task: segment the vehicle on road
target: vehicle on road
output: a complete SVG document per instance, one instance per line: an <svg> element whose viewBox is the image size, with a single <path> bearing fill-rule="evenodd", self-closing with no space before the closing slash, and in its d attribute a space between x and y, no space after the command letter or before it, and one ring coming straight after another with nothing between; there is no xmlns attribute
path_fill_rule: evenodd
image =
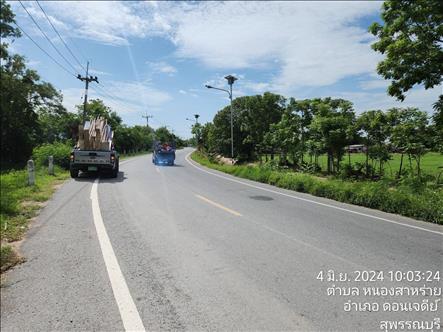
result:
<svg viewBox="0 0 443 332"><path fill-rule="evenodd" d="M167 143L161 143L157 140L154 144L152 158L152 162L156 165L166 165L173 166L175 161L175 150L176 152L175 142Z"/></svg>
<svg viewBox="0 0 443 332"><path fill-rule="evenodd" d="M86 172L105 172L109 174L114 178L118 177L119 167L119 154L115 149L113 143L113 132L111 128L103 118L97 118L87 122L79 126L79 139L70 156L70 174L73 179L79 177L79 171Z"/></svg>
<svg viewBox="0 0 443 332"><path fill-rule="evenodd" d="M79 175L79 171L86 172L104 172L110 174L114 178L118 177L119 167L119 156L116 150L111 150L107 151L87 150L83 150L75 149L71 152L70 161L70 174L72 178L77 178Z"/></svg>

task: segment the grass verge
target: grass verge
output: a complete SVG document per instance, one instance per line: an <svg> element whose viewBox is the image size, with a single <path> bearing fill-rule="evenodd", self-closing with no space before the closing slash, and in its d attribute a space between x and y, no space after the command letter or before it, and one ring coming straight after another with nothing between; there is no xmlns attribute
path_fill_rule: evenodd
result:
<svg viewBox="0 0 443 332"><path fill-rule="evenodd" d="M29 221L36 216L44 204L51 196L56 189L56 185L61 183L69 177L69 172L56 166L55 169L55 175L49 175L47 169L42 167L36 171L35 182L34 186L27 186L27 170L12 170L1 173L0 223L0 233L1 243L0 247L1 253L0 267L2 272L9 268L21 260L13 247L10 243L21 240L23 236L28 228Z"/></svg>
<svg viewBox="0 0 443 332"><path fill-rule="evenodd" d="M211 160L205 155L197 151L190 154L193 160L207 167L233 175L287 189L311 194L316 196L328 198L342 202L363 206L439 224L443 224L443 188L428 186L418 186L407 181L395 185L390 181L350 181L333 178L320 178L312 175L290 171L276 170L265 166L221 165Z"/></svg>

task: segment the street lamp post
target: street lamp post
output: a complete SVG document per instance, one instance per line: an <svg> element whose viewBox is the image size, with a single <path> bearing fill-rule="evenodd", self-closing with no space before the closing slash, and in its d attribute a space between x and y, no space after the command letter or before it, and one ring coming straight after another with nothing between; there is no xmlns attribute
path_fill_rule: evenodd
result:
<svg viewBox="0 0 443 332"><path fill-rule="evenodd" d="M199 136L197 131L195 135L195 137L197 146L198 148L199 142ZM198 123L198 119L200 115L198 114L194 114L195 121L195 125L199 124ZM190 119L191 118L186 118L186 120L190 121L194 121Z"/></svg>
<svg viewBox="0 0 443 332"><path fill-rule="evenodd" d="M209 85L205 85L206 88L219 90L227 92L229 96L230 100L230 114L231 144L231 155L232 161L234 158L234 150L233 129L233 117L232 96L232 87L233 83L238 79L232 75L229 75L224 78L228 81L228 84L230 88L229 90L224 89L215 87Z"/></svg>

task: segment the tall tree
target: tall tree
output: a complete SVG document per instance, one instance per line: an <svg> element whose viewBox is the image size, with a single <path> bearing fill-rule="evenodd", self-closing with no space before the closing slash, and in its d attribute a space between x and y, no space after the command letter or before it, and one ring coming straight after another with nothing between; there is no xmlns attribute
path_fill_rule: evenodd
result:
<svg viewBox="0 0 443 332"><path fill-rule="evenodd" d="M17 38L21 36L21 31L17 28L12 26L13 23L15 23L15 14L13 13L9 4L7 4L5 0L0 0L0 35L1 39L0 48L0 57L3 61L9 57L7 40Z"/></svg>
<svg viewBox="0 0 443 332"><path fill-rule="evenodd" d="M433 124L435 131L436 134L434 139L435 143L434 145L436 149L443 153L443 95L440 95L439 99L438 101L434 103L433 107L434 109L434 113L432 117Z"/></svg>
<svg viewBox="0 0 443 332"><path fill-rule="evenodd" d="M410 167L412 172L412 160L415 160L416 165L417 175L420 176L421 172L421 157L427 152L426 143L429 139L427 132L428 119L427 118L427 113L414 108L399 109L393 108L388 111L389 122L392 128L392 136L391 140L396 147L402 154L401 162L398 176L402 175L403 154L408 154Z"/></svg>
<svg viewBox="0 0 443 332"><path fill-rule="evenodd" d="M41 81L36 71L26 68L25 58L16 54L9 54L7 41L21 36L19 31L11 25L14 23L14 15L9 5L0 0L1 9L0 14L0 23L2 42L1 46L0 83L1 140L1 155L2 163L11 164L22 163L29 158L35 145L41 142L41 129L36 111L41 108L61 108L62 97L51 84Z"/></svg>
<svg viewBox="0 0 443 332"><path fill-rule="evenodd" d="M375 22L369 27L369 31L380 39L372 45L374 50L386 55L386 58L379 63L377 69L378 73L386 79L391 80L391 84L388 89L389 94L401 100L405 100L405 92L411 89L415 84L423 84L427 90L442 83L443 71L443 1L439 0L389 0L384 2L381 15L384 22L383 26Z"/></svg>
<svg viewBox="0 0 443 332"><path fill-rule="evenodd" d="M119 115L108 106L100 99L93 99L88 101L86 108L86 119L101 117L107 120L108 124L115 130L122 124L122 120ZM81 105L77 105L78 114L81 118L84 108L83 104Z"/></svg>
<svg viewBox="0 0 443 332"><path fill-rule="evenodd" d="M382 176L383 163L390 159L390 154L386 142L390 135L390 126L386 114L379 110L371 110L362 113L357 120L357 128L363 132L364 139L366 143L366 175L369 175L369 158L374 159L379 161L379 171Z"/></svg>
<svg viewBox="0 0 443 332"><path fill-rule="evenodd" d="M264 149L263 139L265 134L269 131L271 125L280 121L285 105L286 99L280 95L266 92L262 95L249 96L237 98L235 101L235 107L240 110L239 117L240 115L241 130L245 137L242 142L244 145L253 146L247 158L249 160L257 159L257 155L261 153Z"/></svg>
<svg viewBox="0 0 443 332"><path fill-rule="evenodd" d="M323 99L316 99L313 101L314 113L314 117L309 127L313 136L319 142L321 142L323 147L327 154L327 170L329 174L340 170L340 162L344 153L344 147L348 145L352 140L352 133L355 127L355 114L353 108L352 103L346 100L340 99L325 98Z"/></svg>
<svg viewBox="0 0 443 332"><path fill-rule="evenodd" d="M280 163L287 164L287 156L290 155L295 167L297 167L301 158L302 151L301 146L301 117L297 114L293 112L291 108L287 108L284 112L279 123L271 124L269 132L265 136L265 141L277 151L281 153Z"/></svg>

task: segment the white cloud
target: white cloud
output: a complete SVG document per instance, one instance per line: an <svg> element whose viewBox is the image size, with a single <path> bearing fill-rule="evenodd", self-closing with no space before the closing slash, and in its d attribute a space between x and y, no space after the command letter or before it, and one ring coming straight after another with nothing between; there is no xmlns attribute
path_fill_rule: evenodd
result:
<svg viewBox="0 0 443 332"><path fill-rule="evenodd" d="M179 91L180 94L186 95L187 93L187 92L181 89Z"/></svg>
<svg viewBox="0 0 443 332"><path fill-rule="evenodd" d="M148 64L152 72L157 73L162 73L170 75L168 76L173 76L176 72L177 74L177 69L173 66L163 61L157 62L153 62L147 61L146 64Z"/></svg>
<svg viewBox="0 0 443 332"><path fill-rule="evenodd" d="M370 79L372 80L368 80L362 81L359 83L359 85L362 90L367 90L386 89L390 83L388 81L381 79Z"/></svg>
<svg viewBox="0 0 443 332"><path fill-rule="evenodd" d="M81 1L77 2L73 1L42 2L42 6L47 12L55 26L70 36L94 40L103 43L113 45L128 45L130 37L145 38L143 37L162 34L169 29L165 20L154 13L151 13L152 19L147 19L146 15L139 11L141 5L137 4L120 2L116 1L111 2L99 1ZM41 18L43 14L37 8L35 4L31 4L25 3L25 4L37 18ZM151 6L151 11L156 7ZM147 3L142 5L148 7Z"/></svg>
<svg viewBox="0 0 443 332"><path fill-rule="evenodd" d="M177 54L182 57L199 59L209 67L226 69L245 68L267 68L276 64L280 66L279 72L272 83L282 91L289 91L301 86L321 86L330 85L348 76L373 72L376 64L381 57L370 49L371 37L365 29L357 27L355 23L358 18L377 12L381 3L367 2L331 2L326 4L322 2L309 3L305 2L208 2L194 6L192 10L173 15L175 21L173 39L178 48Z"/></svg>
<svg viewBox="0 0 443 332"><path fill-rule="evenodd" d="M81 105L83 102L84 89L76 88L70 88L66 89L62 89L63 99L63 104L68 111L71 112L76 112L76 110L75 106L77 105Z"/></svg>
<svg viewBox="0 0 443 332"><path fill-rule="evenodd" d="M344 92L335 94L334 97L347 99L353 102L357 113L373 109L380 109L385 110L392 107L416 107L431 114L433 111L432 105L438 100L438 96L443 93L443 85L432 89L425 90L423 87L417 87L406 93L406 99L402 102L398 101L393 97L389 96L386 92L372 92L367 91L359 92Z"/></svg>
<svg viewBox="0 0 443 332"><path fill-rule="evenodd" d="M271 82L273 88L288 93L299 87L331 85L346 77L374 72L375 66L381 56L369 48L373 37L364 28L357 26L358 19L378 12L381 4L377 2L206 2L189 3L152 2L88 2L50 2L44 3L51 13L56 13L60 27L66 24L66 32L70 31L72 35L114 45L127 45L130 38L143 38L153 36L161 36L175 43L178 57L196 59L210 67L226 70L252 68L271 68L275 72ZM172 75L177 70L172 66L165 64L158 71Z"/></svg>

